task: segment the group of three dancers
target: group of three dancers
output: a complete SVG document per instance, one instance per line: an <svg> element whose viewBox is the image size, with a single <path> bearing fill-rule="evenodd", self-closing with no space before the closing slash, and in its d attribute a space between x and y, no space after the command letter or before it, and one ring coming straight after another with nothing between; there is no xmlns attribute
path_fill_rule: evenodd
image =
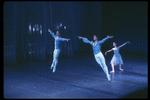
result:
<svg viewBox="0 0 150 100"><path fill-rule="evenodd" d="M83 42L91 44L93 49L93 53L95 57L95 59L97 62L101 67L105 73L107 77L108 81L110 81L111 80L110 75L108 72L108 69L105 62L105 59L101 51L101 44L105 42L107 40L113 38L113 36L109 36L109 35L105 38L99 41L97 36L95 35L94 34L93 39L95 41L90 41L86 38L84 37L78 36L79 39L82 39ZM56 31L56 36L49 28L48 30L55 40L55 48L53 54L53 61L50 68L51 70L53 67L53 74L56 70L56 67L58 62L58 58L60 53L60 45L61 41L68 41L71 39L68 39L60 37L61 34L60 31ZM122 69L121 68L121 64L123 64L122 58L120 54L119 53L119 49L128 43L129 43L131 42L126 42L123 44L117 47L116 43L114 41L113 44L114 48L112 48L112 49L105 52L105 55L107 55L107 52L111 52L113 49L114 53L114 54L112 58L110 63L112 67L112 71L109 73L113 73L115 72L114 69L114 65L118 65L119 63L119 67L122 72L124 70Z"/></svg>

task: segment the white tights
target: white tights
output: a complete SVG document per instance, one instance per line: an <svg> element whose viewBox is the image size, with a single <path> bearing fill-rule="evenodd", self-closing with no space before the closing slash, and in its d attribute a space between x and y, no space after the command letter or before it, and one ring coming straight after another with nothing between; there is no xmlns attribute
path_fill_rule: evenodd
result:
<svg viewBox="0 0 150 100"><path fill-rule="evenodd" d="M110 82L110 76L108 72L108 69L105 62L105 59L102 53L101 52L99 53L94 55L95 57L95 59L97 62L101 67L107 76L107 77Z"/></svg>
<svg viewBox="0 0 150 100"><path fill-rule="evenodd" d="M51 70L53 67L53 74L55 72L58 61L58 58L60 53L60 49L55 49L53 53L53 61L51 66Z"/></svg>

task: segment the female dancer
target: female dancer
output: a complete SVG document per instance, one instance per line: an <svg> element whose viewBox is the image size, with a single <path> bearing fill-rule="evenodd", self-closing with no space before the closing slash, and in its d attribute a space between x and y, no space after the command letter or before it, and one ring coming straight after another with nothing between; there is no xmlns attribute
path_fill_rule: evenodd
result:
<svg viewBox="0 0 150 100"><path fill-rule="evenodd" d="M101 51L101 44L103 43L110 38L113 38L113 36L109 36L109 34L107 37L100 41L98 41L98 39L96 35L93 36L94 43L93 41L89 41L88 39L84 37L78 36L78 38L83 40L83 42L91 44L93 48L93 52L95 57L95 59L97 62L102 68L106 75L108 79L109 82L111 80L110 75L108 72L108 69L105 62L105 59Z"/></svg>
<svg viewBox="0 0 150 100"><path fill-rule="evenodd" d="M105 55L107 55L107 52L111 52L113 49L114 53L113 58L112 58L110 63L112 67L112 71L110 71L110 73L114 73L115 72L114 67L114 65L118 65L119 63L119 68L122 72L124 70L122 69L121 68L121 64L123 64L123 61L121 56L119 52L119 49L128 43L131 43L127 41L128 42L126 42L123 44L117 47L117 45L114 41L113 44L114 48L112 48L112 49L105 52Z"/></svg>
<svg viewBox="0 0 150 100"><path fill-rule="evenodd" d="M61 35L59 31L56 31L56 35L49 29L48 28L48 32L50 32L50 33L53 37L55 40L55 49L53 53L53 61L50 68L51 70L53 67L53 74L56 70L56 67L58 62L58 58L60 53L60 45L61 41L69 41L70 39L61 38L60 35Z"/></svg>

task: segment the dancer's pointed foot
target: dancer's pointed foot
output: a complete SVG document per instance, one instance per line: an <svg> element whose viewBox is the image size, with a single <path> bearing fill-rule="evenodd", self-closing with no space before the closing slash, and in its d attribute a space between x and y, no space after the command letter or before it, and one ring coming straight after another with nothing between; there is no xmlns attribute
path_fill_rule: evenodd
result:
<svg viewBox="0 0 150 100"><path fill-rule="evenodd" d="M53 67L53 74L56 70L56 67L57 66Z"/></svg>
<svg viewBox="0 0 150 100"><path fill-rule="evenodd" d="M121 72L122 71L124 70L120 68Z"/></svg>
<svg viewBox="0 0 150 100"><path fill-rule="evenodd" d="M110 71L110 73L115 73L115 71Z"/></svg>
<svg viewBox="0 0 150 100"><path fill-rule="evenodd" d="M52 66L49 68L52 69L54 67Z"/></svg>
<svg viewBox="0 0 150 100"><path fill-rule="evenodd" d="M108 81L112 80L111 79L110 76L112 75L107 75Z"/></svg>

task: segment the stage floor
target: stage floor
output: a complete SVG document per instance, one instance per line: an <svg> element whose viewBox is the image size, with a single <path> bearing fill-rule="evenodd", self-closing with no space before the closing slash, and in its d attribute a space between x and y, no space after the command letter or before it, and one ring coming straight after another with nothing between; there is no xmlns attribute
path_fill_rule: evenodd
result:
<svg viewBox="0 0 150 100"><path fill-rule="evenodd" d="M74 98L78 99L87 98L87 99L92 98L127 98L125 97L133 98L137 98L139 97L144 98L148 98L147 92L148 82L148 62L147 57L137 56L122 55L123 60L124 64L122 67L125 71L119 71L119 67L115 65L115 73L111 74L111 81L108 81L106 76L102 69L97 63L94 58L94 56L88 56L68 58L69 59L60 57L59 60L55 73L52 73L52 70L50 70L50 66L52 62L52 58L47 61L43 62L26 62L20 65L12 66L4 66L3 77L3 97L7 99L8 98L28 98L45 98L55 98L63 98L61 99L68 98ZM107 67L108 65L109 73L111 70L111 66L109 63L111 59L111 57L107 56L105 56ZM131 96L128 95L132 93L136 93ZM136 92L138 91L138 95Z"/></svg>

